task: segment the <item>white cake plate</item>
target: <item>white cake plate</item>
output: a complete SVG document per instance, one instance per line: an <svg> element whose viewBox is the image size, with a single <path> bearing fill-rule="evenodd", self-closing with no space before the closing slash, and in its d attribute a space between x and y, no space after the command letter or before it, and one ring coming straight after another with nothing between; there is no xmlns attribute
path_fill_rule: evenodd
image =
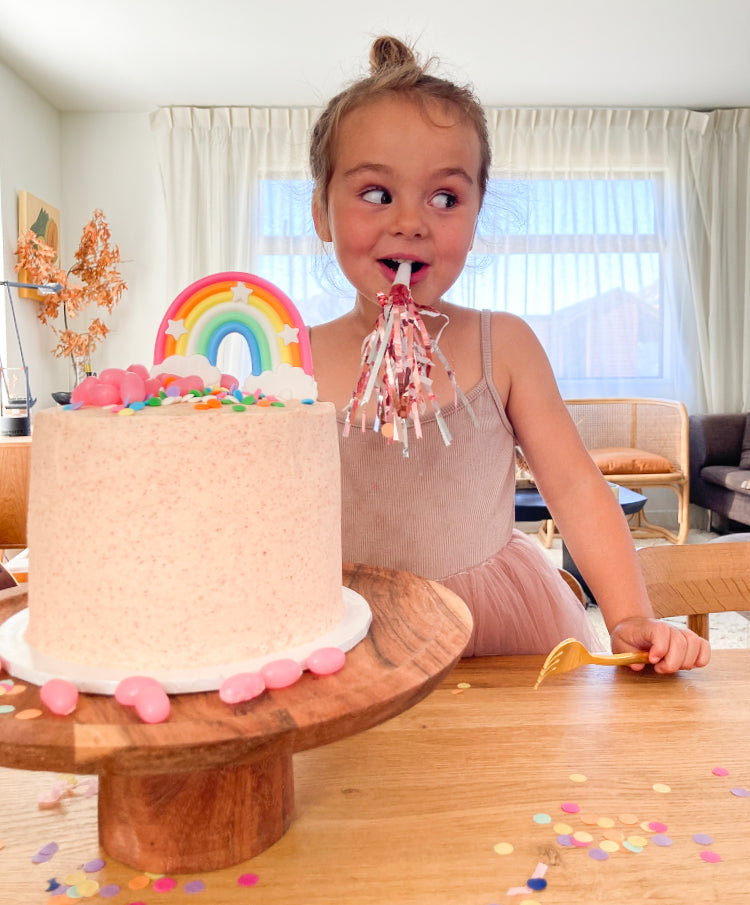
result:
<svg viewBox="0 0 750 905"><path fill-rule="evenodd" d="M168 694L190 693L217 690L225 679L240 672L257 672L267 663L281 659L294 659L304 670L307 657L316 650L327 647L337 647L346 652L366 637L372 620L371 610L365 599L348 587L341 587L345 611L341 621L331 630L313 641L259 658L184 670L149 670L147 674L158 681ZM24 637L28 624L28 608L13 615L0 626L0 655L6 664L8 672L15 677L41 686L49 679L60 678L70 681L82 692L97 694L113 695L120 681L133 675L133 671L119 668L88 666L50 657L40 653L29 646Z"/></svg>

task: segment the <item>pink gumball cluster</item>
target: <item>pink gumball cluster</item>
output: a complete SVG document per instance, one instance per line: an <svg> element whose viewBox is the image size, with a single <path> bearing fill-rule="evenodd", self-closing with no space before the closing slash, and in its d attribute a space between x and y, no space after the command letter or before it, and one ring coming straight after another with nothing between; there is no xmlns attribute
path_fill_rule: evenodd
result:
<svg viewBox="0 0 750 905"><path fill-rule="evenodd" d="M169 715L171 706L168 696L160 684L153 678L142 676L133 676L122 680L118 684L115 691L115 700L125 706L132 706L141 720L147 723L157 723L165 721Z"/></svg>
<svg viewBox="0 0 750 905"><path fill-rule="evenodd" d="M160 373L151 377L147 368L140 364L132 364L127 369L113 368L106 369L97 376L87 377L76 386L71 395L71 403L78 406L104 407L111 406L126 406L144 402L169 387L174 395L186 396L192 391L204 392L204 380L196 375L182 377L167 373ZM236 387L238 381L229 375L221 375L220 385L228 389Z"/></svg>

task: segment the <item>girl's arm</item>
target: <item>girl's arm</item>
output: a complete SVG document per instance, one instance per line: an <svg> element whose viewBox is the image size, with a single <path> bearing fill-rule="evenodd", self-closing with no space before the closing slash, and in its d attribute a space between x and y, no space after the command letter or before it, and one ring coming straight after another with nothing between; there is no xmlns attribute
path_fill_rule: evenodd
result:
<svg viewBox="0 0 750 905"><path fill-rule="evenodd" d="M506 401L506 410L541 494L573 558L592 591L609 630L613 650L649 649L651 662L660 673L707 664L710 655L708 643L695 634L655 619L636 557L635 548L627 521L612 491L588 453L560 395L548 359L532 330L520 319L505 315L493 316L493 368L499 392Z"/></svg>

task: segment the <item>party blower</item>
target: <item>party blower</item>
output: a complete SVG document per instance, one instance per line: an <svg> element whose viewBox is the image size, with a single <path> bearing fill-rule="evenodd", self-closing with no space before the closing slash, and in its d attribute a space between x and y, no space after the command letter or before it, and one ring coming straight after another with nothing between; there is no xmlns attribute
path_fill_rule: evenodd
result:
<svg viewBox="0 0 750 905"><path fill-rule="evenodd" d="M426 413L433 412L445 445L450 445L451 435L432 387L433 381L431 376L435 356L442 363L453 387L455 404L460 400L467 409L476 425L476 418L468 401L458 385L454 373L438 345L438 339L449 322L447 316L428 306L417 306L409 289L412 265L410 261L400 261L390 293L378 293L381 310L373 329L365 338L362 346L361 373L348 407L343 436L348 436L351 424L356 422L358 408L366 406L375 391L377 402L373 430L381 433L391 443L395 441L403 443L403 456L409 456L409 424L418 438L422 438L422 418ZM430 338L423 316L446 318L437 338ZM365 408L360 413L361 431L365 430Z"/></svg>

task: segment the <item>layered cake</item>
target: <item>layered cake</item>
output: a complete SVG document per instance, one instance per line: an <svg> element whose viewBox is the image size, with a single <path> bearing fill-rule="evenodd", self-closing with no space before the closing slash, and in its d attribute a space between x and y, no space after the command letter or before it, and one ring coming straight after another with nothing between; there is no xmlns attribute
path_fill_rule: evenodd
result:
<svg viewBox="0 0 750 905"><path fill-rule="evenodd" d="M39 411L34 420L28 536L31 551L27 643L35 655L95 670L100 667L134 675L236 663L269 656L314 641L334 628L342 618L340 465L334 406L315 401L308 336L291 305L253 275L230 273L207 278L187 289L170 308L160 328L154 367L105 372L75 388L72 407ZM243 388L216 368L217 339L233 330L247 336L254 369Z"/></svg>
<svg viewBox="0 0 750 905"><path fill-rule="evenodd" d="M28 536L32 559L29 579L29 624L25 639L37 652L75 663L119 667L134 673L236 662L282 650L310 641L330 630L342 616L340 513L340 480L334 408L331 404L288 402L282 407L252 405L240 414L229 405L207 411L185 404L143 409L133 417L118 417L107 410L84 408L79 411L45 410L38 413L34 425Z"/></svg>

